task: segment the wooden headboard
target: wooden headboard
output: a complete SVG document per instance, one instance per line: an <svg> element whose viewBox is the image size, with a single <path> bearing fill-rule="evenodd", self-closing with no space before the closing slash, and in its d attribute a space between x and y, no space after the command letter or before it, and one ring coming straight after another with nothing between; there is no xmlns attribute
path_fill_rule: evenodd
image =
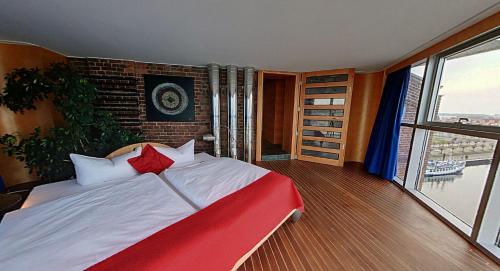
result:
<svg viewBox="0 0 500 271"><path fill-rule="evenodd" d="M148 144L153 146L169 148L169 146L164 144L151 142L143 142L141 143L137 143L126 146L125 146L114 151L106 156L105 158L110 159L115 157L132 151L136 148L139 147L143 147Z"/></svg>

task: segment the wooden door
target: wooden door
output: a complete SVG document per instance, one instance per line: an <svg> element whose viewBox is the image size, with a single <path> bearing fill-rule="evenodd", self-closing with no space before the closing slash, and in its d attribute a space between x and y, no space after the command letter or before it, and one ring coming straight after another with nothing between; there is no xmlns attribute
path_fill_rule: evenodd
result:
<svg viewBox="0 0 500 271"><path fill-rule="evenodd" d="M297 148L297 155L299 160L303 160L339 166L343 166L345 152L351 99L354 76L354 69L342 69L336 70L302 73L301 86Z"/></svg>

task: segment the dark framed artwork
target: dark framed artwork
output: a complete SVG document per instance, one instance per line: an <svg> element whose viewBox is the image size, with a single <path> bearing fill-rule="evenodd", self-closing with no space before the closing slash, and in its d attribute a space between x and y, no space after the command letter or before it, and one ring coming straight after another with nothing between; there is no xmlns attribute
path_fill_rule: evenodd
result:
<svg viewBox="0 0 500 271"><path fill-rule="evenodd" d="M169 76L157 75L144 75L144 82L146 105L146 119L149 121L166 121L189 122L195 120L194 103L194 78L190 77Z"/></svg>

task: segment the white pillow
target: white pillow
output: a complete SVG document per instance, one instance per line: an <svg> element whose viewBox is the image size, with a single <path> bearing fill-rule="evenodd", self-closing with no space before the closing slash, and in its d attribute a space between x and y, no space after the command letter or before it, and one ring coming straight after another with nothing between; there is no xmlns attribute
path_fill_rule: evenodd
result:
<svg viewBox="0 0 500 271"><path fill-rule="evenodd" d="M137 147L132 151L128 153L126 153L122 155L117 156L111 159L115 167L119 167L121 171L122 170L123 170L123 174L125 174L128 176L134 176L138 174L138 172L128 163L128 159L136 157L140 155L142 151L142 147Z"/></svg>
<svg viewBox="0 0 500 271"><path fill-rule="evenodd" d="M137 149L133 151L110 159L92 157L71 153L70 156L75 168L77 183L83 186L88 185L96 184L108 181L136 176L139 173L129 164L127 160L140 155L142 149Z"/></svg>
<svg viewBox="0 0 500 271"><path fill-rule="evenodd" d="M194 148L195 140L193 139L178 148L177 148L154 147L157 151L171 159L174 160L174 164L169 168L173 168L181 165L185 163L194 161Z"/></svg>

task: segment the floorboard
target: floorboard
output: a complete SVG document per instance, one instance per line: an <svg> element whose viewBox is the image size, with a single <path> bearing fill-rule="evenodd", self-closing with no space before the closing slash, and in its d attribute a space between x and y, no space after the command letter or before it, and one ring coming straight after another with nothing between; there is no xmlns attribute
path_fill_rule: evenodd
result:
<svg viewBox="0 0 500 271"><path fill-rule="evenodd" d="M500 270L499 266L466 241L423 207L393 184L367 174L359 164L348 163L342 168L295 160L283 161L261 162L259 165L291 177L294 181L304 200L306 211L297 223L287 222L272 235L239 269L248 271L255 270Z"/></svg>

